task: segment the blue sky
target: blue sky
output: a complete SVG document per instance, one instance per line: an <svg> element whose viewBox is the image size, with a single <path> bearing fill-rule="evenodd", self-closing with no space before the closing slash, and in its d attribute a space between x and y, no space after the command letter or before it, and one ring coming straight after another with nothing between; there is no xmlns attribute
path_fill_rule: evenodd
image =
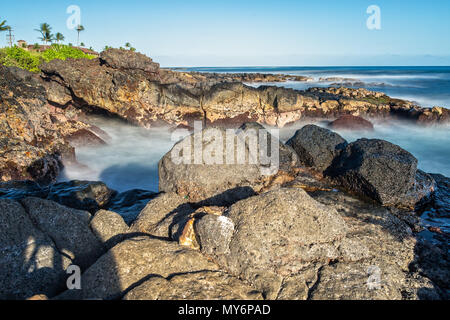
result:
<svg viewBox="0 0 450 320"><path fill-rule="evenodd" d="M335 65L450 65L450 18L450 0L421 1L379 0L339 0L318 0L314 1L290 0L267 1L261 0L229 0L225 1L203 0L128 1L102 0L56 0L40 1L22 0L18 1L2 1L0 9L0 19L7 19L9 24L14 28L16 40L23 39L30 43L38 42L38 33L34 30L42 22L48 22L55 32L62 32L66 37L66 42L76 43L76 31L66 29L66 21L70 15L65 12L69 5L78 5L81 9L81 22L87 30L81 34L81 41L97 50L101 50L106 45L117 47L129 42L140 51L150 56L164 66L222 66ZM370 5L378 5L381 10L381 30L369 30L365 24L370 15L365 12ZM6 45L5 32L0 37L0 46Z"/></svg>

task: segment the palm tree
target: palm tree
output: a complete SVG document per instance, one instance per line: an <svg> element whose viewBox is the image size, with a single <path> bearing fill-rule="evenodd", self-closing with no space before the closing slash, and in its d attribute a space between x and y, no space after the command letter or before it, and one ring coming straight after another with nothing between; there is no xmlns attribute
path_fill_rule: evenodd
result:
<svg viewBox="0 0 450 320"><path fill-rule="evenodd" d="M58 44L63 41L65 40L65 38L63 34L58 32L57 34L56 32L55 39L56 40Z"/></svg>
<svg viewBox="0 0 450 320"><path fill-rule="evenodd" d="M125 45L126 48L131 48L131 45L128 41Z"/></svg>
<svg viewBox="0 0 450 320"><path fill-rule="evenodd" d="M41 37L39 39L45 43L46 45L48 42L52 42L54 38L53 34L51 32L52 29L48 23L42 23L39 29L35 29L35 31L37 31L41 33Z"/></svg>
<svg viewBox="0 0 450 320"><path fill-rule="evenodd" d="M82 25L78 25L76 28L76 30L78 34L77 42L77 46L79 46L79 42L80 32L84 31L85 29Z"/></svg>
<svg viewBox="0 0 450 320"><path fill-rule="evenodd" d="M4 21L0 22L0 32L9 30L9 26L6 25L6 21L7 22L5 19Z"/></svg>

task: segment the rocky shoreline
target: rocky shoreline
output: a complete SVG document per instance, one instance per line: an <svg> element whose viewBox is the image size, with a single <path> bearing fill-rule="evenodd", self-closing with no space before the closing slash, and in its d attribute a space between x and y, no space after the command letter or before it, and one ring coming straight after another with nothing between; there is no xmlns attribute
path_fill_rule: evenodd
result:
<svg viewBox="0 0 450 320"><path fill-rule="evenodd" d="M267 131L261 124L282 127L297 120L312 117L336 120L329 127L345 126L370 129L370 122L358 117L400 118L421 124L447 124L450 110L442 108L425 109L408 102L363 89L333 88L314 88L304 91L266 86L253 88L241 82L309 81L307 78L278 75L253 75L188 73L162 69L148 57L129 51L110 49L93 60L54 60L42 67L42 74L36 75L19 69L0 66L0 181L0 299L26 299L34 297L57 299L242 299L246 300L267 299L450 299L449 235L445 229L423 227L421 215L450 218L450 178L417 170L418 160L406 150L383 140L363 139L350 143L333 131L312 125L304 126L285 144L270 135L267 144L275 143L279 152L279 170L270 175L261 173L265 163L227 164L196 163L193 154L184 154L189 162L175 163L170 151L159 162L159 194L137 189L119 194L101 182L77 181L55 183L64 163L76 165L76 147L88 144L93 146L107 143L108 135L89 121L90 115L100 113L144 127L165 126L189 128L196 119L208 126L177 143L173 150L190 143L191 139L218 136L224 139L201 140L205 150L221 150L228 126L237 127L232 136L233 146L242 134ZM76 264L82 271L81 290L66 290L67 268ZM251 151L248 144L244 144L247 154Z"/></svg>

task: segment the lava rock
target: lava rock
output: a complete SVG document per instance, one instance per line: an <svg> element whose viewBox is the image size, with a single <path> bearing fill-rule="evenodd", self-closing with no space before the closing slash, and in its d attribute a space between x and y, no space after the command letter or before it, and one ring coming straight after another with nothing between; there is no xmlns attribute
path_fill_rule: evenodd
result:
<svg viewBox="0 0 450 320"><path fill-rule="evenodd" d="M306 166L311 167L320 172L324 171L331 165L334 158L338 156L341 151L347 146L347 142L339 135L327 129L312 125L308 125L300 129L296 133L287 143L287 145L292 147L296 152L301 162Z"/></svg>
<svg viewBox="0 0 450 320"><path fill-rule="evenodd" d="M384 205L402 205L403 199L415 182L418 160L408 152L398 146L383 140L377 140L361 139L350 144L334 162L326 173L330 177L338 184L348 190L360 195L374 200Z"/></svg>

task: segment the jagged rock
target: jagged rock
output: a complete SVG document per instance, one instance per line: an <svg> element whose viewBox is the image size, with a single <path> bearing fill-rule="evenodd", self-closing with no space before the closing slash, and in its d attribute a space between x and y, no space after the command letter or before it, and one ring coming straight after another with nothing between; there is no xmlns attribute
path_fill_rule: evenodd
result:
<svg viewBox="0 0 450 320"><path fill-rule="evenodd" d="M74 161L74 150L64 139L64 135L87 126L79 121L67 121L63 123L54 123L51 116L52 112L46 100L46 92L39 77L19 68L0 66L0 131L2 135L0 139L0 181L21 180L35 180L41 183L49 183L55 181L60 171L62 161Z"/></svg>
<svg viewBox="0 0 450 320"><path fill-rule="evenodd" d="M90 222L90 227L92 231L97 237L105 246L108 250L117 244L124 240L126 235L130 231L128 226L120 215L114 212L110 211L103 210L99 210L94 216Z"/></svg>
<svg viewBox="0 0 450 320"><path fill-rule="evenodd" d="M221 272L200 272L180 275L176 275L168 280L158 277L152 278L132 290L125 295L124 300L262 300L262 295L248 285L233 277Z"/></svg>
<svg viewBox="0 0 450 320"><path fill-rule="evenodd" d="M98 299L117 299L122 297L129 291L141 283L153 277L168 277L172 275L186 273L192 273L209 270L213 271L217 270L217 266L209 261L198 252L181 247L177 243L158 240L147 237L138 237L124 241L113 248L94 263L82 276L82 290L69 290L63 293L56 298L61 300Z"/></svg>
<svg viewBox="0 0 450 320"><path fill-rule="evenodd" d="M35 226L24 209L17 201L4 199L0 203L0 266L1 270L0 275L0 299L26 299L38 294L44 294L48 296L53 296L60 290L62 290L65 283L66 274L65 270L71 264L71 260L61 254L50 237Z"/></svg>
<svg viewBox="0 0 450 320"><path fill-rule="evenodd" d="M34 225L47 234L52 239L59 251L71 259L75 265L79 265L82 269L86 268L96 261L104 252L103 245L92 232L89 226L91 215L89 212L72 209L63 206L51 201L31 197L21 200L21 202L28 214Z"/></svg>
<svg viewBox="0 0 450 320"><path fill-rule="evenodd" d="M344 115L329 124L329 127L335 130L341 129L346 130L374 130L374 128L373 124L369 121L361 117L352 115Z"/></svg>
<svg viewBox="0 0 450 320"><path fill-rule="evenodd" d="M159 74L159 64L152 61L152 59L140 53L135 52L128 50L116 49L112 48L104 51L100 54L100 58L101 62L107 65L112 68L117 69L136 70L140 70L152 74Z"/></svg>
<svg viewBox="0 0 450 320"><path fill-rule="evenodd" d="M402 205L402 199L414 185L417 169L417 159L412 155L398 146L386 141L374 139L361 139L348 145L347 147L336 160L326 173L329 176L340 185L347 189L360 195L374 200L384 205Z"/></svg>
<svg viewBox="0 0 450 320"><path fill-rule="evenodd" d="M49 190L48 199L71 208L82 210L86 210L94 213L101 208L105 207L117 192L108 188L103 182L79 181L75 180L68 182L63 182L52 185Z"/></svg>
<svg viewBox="0 0 450 320"><path fill-rule="evenodd" d="M203 252L207 254L233 274L247 280L264 293L271 299L275 299L283 278L299 272L313 262L320 261L326 262L338 257L338 242L346 234L346 225L342 218L336 212L321 205L308 196L302 189L280 189L238 202L231 207L225 218L216 218L215 223L208 215L198 222L200 244ZM235 232L230 232L233 225ZM216 241L209 237L217 237ZM201 221L208 218L207 222Z"/></svg>
<svg viewBox="0 0 450 320"><path fill-rule="evenodd" d="M318 171L321 172L325 171L332 163L333 159L346 147L347 143L341 136L327 129L312 125L308 125L300 129L296 133L286 144L290 146L295 150L301 162L308 167L312 167Z"/></svg>

